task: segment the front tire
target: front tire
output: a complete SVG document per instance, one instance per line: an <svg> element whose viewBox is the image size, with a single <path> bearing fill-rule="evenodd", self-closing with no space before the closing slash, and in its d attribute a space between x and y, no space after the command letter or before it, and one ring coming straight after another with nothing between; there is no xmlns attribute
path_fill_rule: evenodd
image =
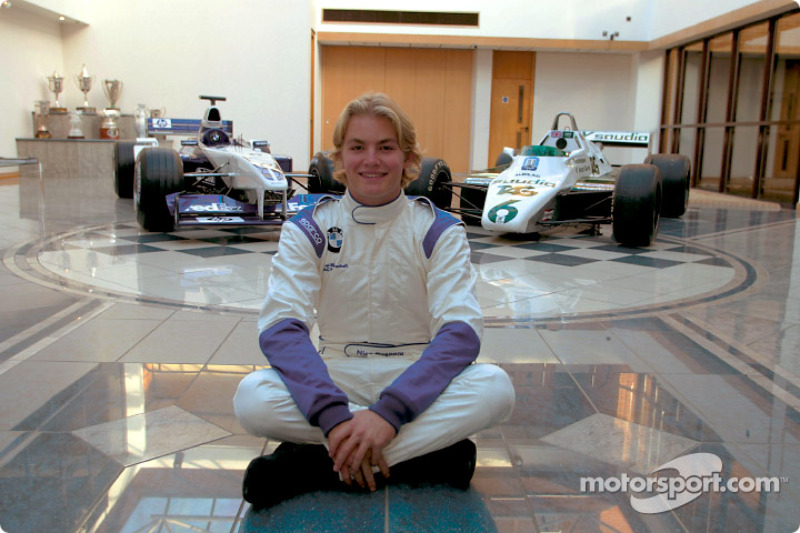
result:
<svg viewBox="0 0 800 533"><path fill-rule="evenodd" d="M690 172L691 166L689 160L686 156L678 154L652 154L645 159L645 164L652 164L659 168L661 174L663 191L662 216L670 218L679 218L687 211L690 186Z"/></svg>
<svg viewBox="0 0 800 533"><path fill-rule="evenodd" d="M169 211L166 200L166 195L182 191L184 183L182 163L178 153L170 149L158 148L149 148L142 151L138 157L134 181L134 207L138 221L141 227L147 231L158 232L168 232L174 230L174 220Z"/></svg>
<svg viewBox="0 0 800 533"><path fill-rule="evenodd" d="M114 154L115 167L114 180L114 186L115 192L118 198L133 198L134 169L135 165L134 150L135 142L127 141L118 141L115 143Z"/></svg>
<svg viewBox="0 0 800 533"><path fill-rule="evenodd" d="M659 169L655 165L639 164L623 166L618 177L612 201L612 227L615 240L624 246L633 247L645 247L650 245L657 235L660 218L662 201L662 183Z"/></svg>
<svg viewBox="0 0 800 533"><path fill-rule="evenodd" d="M444 160L435 158L423 158L420 170L419 176L404 189L407 196L421 196L430 199L435 206L441 209L449 209L451 205L452 195L452 189L447 184L452 181L451 172L448 165Z"/></svg>

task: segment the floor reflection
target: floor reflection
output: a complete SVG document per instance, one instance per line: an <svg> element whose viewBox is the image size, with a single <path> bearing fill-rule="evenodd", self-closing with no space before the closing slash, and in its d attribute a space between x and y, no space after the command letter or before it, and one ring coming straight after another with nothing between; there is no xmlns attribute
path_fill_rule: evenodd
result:
<svg viewBox="0 0 800 533"><path fill-rule="evenodd" d="M473 227L469 231L487 328L479 360L501 365L510 374L518 396L515 411L506 424L477 435L478 464L470 491L390 486L374 494L317 493L293 499L267 511L253 511L241 499L241 476L251 458L272 450L279 444L248 436L235 420L231 399L241 377L266 363L256 343L256 316L266 285L278 233L254 228L146 234L135 226L130 201L116 200L106 186L75 189L54 182L38 197L39 187L22 176L19 185L0 185L3 261L0 278L0 450L0 527L3 531L148 532L364 531L631 532L735 531L794 532L800 527L800 235L795 213L746 205L722 209L693 202L683 218L663 221L660 239L646 251L615 246L607 232L593 237L571 229L525 240L494 236ZM588 491L581 481L590 478L612 484L619 479L678 479L678 470L662 466L705 453L718 458L722 480L778 480L769 490L704 491L688 503L649 514L634 507L632 491Z"/></svg>

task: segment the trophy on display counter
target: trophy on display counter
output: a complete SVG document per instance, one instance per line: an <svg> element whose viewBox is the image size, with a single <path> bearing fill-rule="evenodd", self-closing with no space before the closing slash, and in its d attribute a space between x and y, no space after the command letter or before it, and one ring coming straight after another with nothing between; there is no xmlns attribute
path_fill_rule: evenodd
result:
<svg viewBox="0 0 800 533"><path fill-rule="evenodd" d="M110 104L109 107L102 111L102 120L100 128L100 139L119 139L120 133L118 122L121 116L120 111L116 106L117 101L120 95L122 87L122 82L118 80L107 80L104 80L104 88Z"/></svg>
<svg viewBox="0 0 800 533"><path fill-rule="evenodd" d="M67 110L59 105L59 95L63 90L63 84L64 78L58 75L55 71L51 77L47 77L49 90L55 94L55 106L49 108L49 113L54 114L66 114Z"/></svg>
<svg viewBox="0 0 800 533"><path fill-rule="evenodd" d="M102 110L101 115L103 116L100 127L100 139L110 139L115 140L120 138L120 132L118 122L120 118L120 110L112 108Z"/></svg>
<svg viewBox="0 0 800 533"><path fill-rule="evenodd" d="M70 130L68 134L68 139L83 139L84 135L82 129L82 111L74 111L69 113L70 121Z"/></svg>
<svg viewBox="0 0 800 533"><path fill-rule="evenodd" d="M110 80L106 79L104 82L104 87L107 98L108 97L110 104L107 109L117 110L116 103L120 96L123 83L119 80Z"/></svg>
<svg viewBox="0 0 800 533"><path fill-rule="evenodd" d="M137 108L134 115L135 123L135 127L137 134L137 138L147 138L147 113L145 104L138 104Z"/></svg>
<svg viewBox="0 0 800 533"><path fill-rule="evenodd" d="M79 88L84 95L83 107L78 107L78 110L85 114L95 114L97 110L93 107L90 107L88 103L88 94L92 87L94 77L89 75L86 65L83 65L82 71L75 77Z"/></svg>
<svg viewBox="0 0 800 533"><path fill-rule="evenodd" d="M35 137L40 139L51 138L51 135L48 129L47 125L50 106L48 100L40 100L35 102L34 111L34 119Z"/></svg>

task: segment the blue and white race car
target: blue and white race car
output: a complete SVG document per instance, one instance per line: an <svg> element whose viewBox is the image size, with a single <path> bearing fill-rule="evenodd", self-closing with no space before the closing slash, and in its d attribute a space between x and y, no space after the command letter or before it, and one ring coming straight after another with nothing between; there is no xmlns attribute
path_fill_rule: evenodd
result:
<svg viewBox="0 0 800 533"><path fill-rule="evenodd" d="M637 132L584 132L578 129L575 119L570 113L557 113L551 130L545 134L538 145L527 146L518 151L507 149L498 158L495 168L472 174L461 183L451 185L461 189L459 207L451 208L470 224L480 224L483 228L503 233L537 233L562 224L590 224L596 232L599 225L611 223L615 240L626 246L648 246L656 236L661 216L678 217L684 213L688 204L690 164L685 156L674 154L650 154L642 163L612 167L603 152L603 145L649 148L649 134ZM561 118L568 120L566 127L558 127Z"/></svg>
<svg viewBox="0 0 800 533"><path fill-rule="evenodd" d="M216 102L224 97L200 97L212 101L200 123L196 138L181 142L181 151L158 147L157 141L152 138L116 143L115 188L119 197L132 197L138 223L147 231L171 231L179 227L194 226L263 224L279 224L303 208L316 202L319 195L296 194L291 185L295 178L307 178L308 174L293 174L291 158L271 155L268 142L232 139L230 122L223 122Z"/></svg>

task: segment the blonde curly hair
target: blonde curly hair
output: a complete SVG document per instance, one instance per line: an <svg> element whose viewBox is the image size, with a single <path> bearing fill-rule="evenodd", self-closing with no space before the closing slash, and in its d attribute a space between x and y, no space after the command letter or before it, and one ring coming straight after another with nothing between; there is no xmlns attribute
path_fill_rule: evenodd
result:
<svg viewBox="0 0 800 533"><path fill-rule="evenodd" d="M371 115L387 119L392 125L396 132L399 146L410 163L404 171L401 182L403 188L416 179L419 174L422 157L421 152L417 143L415 126L399 105L384 93L367 93L351 101L344 109L339 117L333 133L334 151L330 154L334 164L334 171L333 178L347 186L347 177L341 163L342 147L350 119L357 115Z"/></svg>

